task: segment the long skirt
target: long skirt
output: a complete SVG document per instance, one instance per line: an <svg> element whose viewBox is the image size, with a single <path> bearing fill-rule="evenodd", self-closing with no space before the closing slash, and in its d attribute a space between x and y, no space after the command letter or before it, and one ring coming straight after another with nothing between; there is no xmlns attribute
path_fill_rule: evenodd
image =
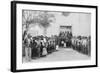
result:
<svg viewBox="0 0 100 73"><path fill-rule="evenodd" d="M26 60L29 60L27 61L31 60L31 48L29 47L25 47L25 54Z"/></svg>
<svg viewBox="0 0 100 73"><path fill-rule="evenodd" d="M56 47L56 51L59 50L59 46L57 44Z"/></svg>
<svg viewBox="0 0 100 73"><path fill-rule="evenodd" d="M66 43L64 43L64 48L66 48Z"/></svg>
<svg viewBox="0 0 100 73"><path fill-rule="evenodd" d="M32 47L32 58L36 58L40 57L40 48L38 48L34 47L33 49Z"/></svg>
<svg viewBox="0 0 100 73"><path fill-rule="evenodd" d="M42 55L47 55L47 50L48 49L44 48L43 49Z"/></svg>
<svg viewBox="0 0 100 73"><path fill-rule="evenodd" d="M34 46L34 48L32 48L32 58L33 58L37 57L37 50Z"/></svg>

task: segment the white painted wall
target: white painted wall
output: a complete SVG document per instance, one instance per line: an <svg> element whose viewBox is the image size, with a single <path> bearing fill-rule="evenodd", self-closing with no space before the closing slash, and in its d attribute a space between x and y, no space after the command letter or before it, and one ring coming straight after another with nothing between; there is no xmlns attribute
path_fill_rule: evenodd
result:
<svg viewBox="0 0 100 73"><path fill-rule="evenodd" d="M68 17L62 16L61 14L57 15L56 15L55 19L56 17L56 22L51 24L51 25L48 29L48 33L47 31L48 34L46 35L55 34L59 34L59 28L61 25L68 26L66 25L71 25L72 27L72 32L74 36L83 35L81 36L86 36L91 35L91 31L90 33L91 29L90 30L91 25L91 14L81 13L70 13Z"/></svg>
<svg viewBox="0 0 100 73"><path fill-rule="evenodd" d="M91 14L77 13L71 13L67 18L66 20L68 24L72 24L72 32L74 36L83 35L83 36L87 36L91 34L90 30L91 32L90 26L91 28Z"/></svg>

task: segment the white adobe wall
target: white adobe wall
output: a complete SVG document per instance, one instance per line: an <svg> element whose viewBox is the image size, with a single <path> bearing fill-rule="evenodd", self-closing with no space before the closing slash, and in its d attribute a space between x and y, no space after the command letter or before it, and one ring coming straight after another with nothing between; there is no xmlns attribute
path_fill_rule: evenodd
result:
<svg viewBox="0 0 100 73"><path fill-rule="evenodd" d="M87 36L91 34L90 30L91 32L90 26L91 28L91 14L81 13L72 13L67 17L59 15L56 16L56 23L52 23L50 27L48 29L48 33L47 31L48 35L47 33L48 37L50 34L59 34L59 27L62 25L66 26L65 25L67 26L68 25L72 25L72 32L74 36L83 35L83 36Z"/></svg>

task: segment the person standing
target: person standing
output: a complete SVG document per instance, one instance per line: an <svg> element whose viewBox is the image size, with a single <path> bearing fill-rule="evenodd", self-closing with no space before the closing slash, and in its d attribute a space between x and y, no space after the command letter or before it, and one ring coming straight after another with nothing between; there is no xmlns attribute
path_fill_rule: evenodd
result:
<svg viewBox="0 0 100 73"><path fill-rule="evenodd" d="M47 54L46 42L46 40L44 41L43 39L42 46L43 44L43 49L42 56L46 56Z"/></svg>
<svg viewBox="0 0 100 73"><path fill-rule="evenodd" d="M30 42L31 40L29 36L28 41L28 60L31 61L31 51Z"/></svg>
<svg viewBox="0 0 100 73"><path fill-rule="evenodd" d="M40 43L39 39L35 42L37 43L36 47L37 51L36 50L37 54L37 57L40 57Z"/></svg>
<svg viewBox="0 0 100 73"><path fill-rule="evenodd" d="M33 39L32 44L32 59L35 58L36 58L36 48L37 42L36 44L35 39Z"/></svg>
<svg viewBox="0 0 100 73"><path fill-rule="evenodd" d="M30 61L31 59L31 49L30 44L30 40L29 36L26 35L25 38L25 57L27 61Z"/></svg>
<svg viewBox="0 0 100 73"><path fill-rule="evenodd" d="M42 56L43 48L42 42L40 42L40 56Z"/></svg>

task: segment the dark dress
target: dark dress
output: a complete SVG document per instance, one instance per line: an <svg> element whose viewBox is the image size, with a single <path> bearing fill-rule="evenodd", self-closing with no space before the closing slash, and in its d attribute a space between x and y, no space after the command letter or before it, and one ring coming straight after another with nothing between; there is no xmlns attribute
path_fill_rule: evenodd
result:
<svg viewBox="0 0 100 73"><path fill-rule="evenodd" d="M40 47L40 56L42 56L42 54L44 46L42 45L42 41L40 44L41 44Z"/></svg>
<svg viewBox="0 0 100 73"><path fill-rule="evenodd" d="M37 56L37 50L36 46L37 44L34 40L31 44L32 52L32 56L31 54L32 58L38 57Z"/></svg>

